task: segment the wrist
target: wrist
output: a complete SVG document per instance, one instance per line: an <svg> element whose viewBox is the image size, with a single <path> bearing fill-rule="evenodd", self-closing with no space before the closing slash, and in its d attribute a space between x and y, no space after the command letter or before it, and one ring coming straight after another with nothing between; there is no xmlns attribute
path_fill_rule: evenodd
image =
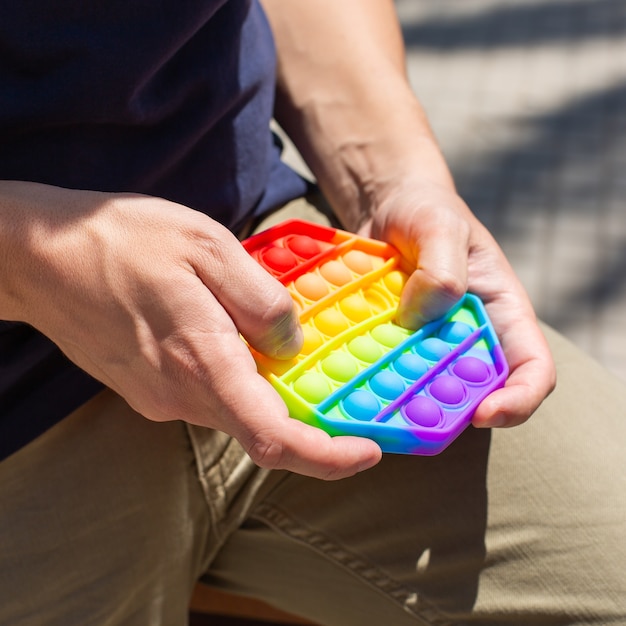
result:
<svg viewBox="0 0 626 626"><path fill-rule="evenodd" d="M419 103L406 85L396 85L395 96L371 99L362 106L350 106L340 101L317 102L312 98L299 113L300 125L294 125L301 136L296 142L323 191L345 227L357 231L373 214L387 196L404 181L423 181L423 185L434 185L454 190L453 180L439 146Z"/></svg>
<svg viewBox="0 0 626 626"><path fill-rule="evenodd" d="M27 322L25 295L27 290L25 276L31 265L29 252L32 241L29 231L29 216L28 205L24 197L28 191L28 183L9 181L0 181L0 320Z"/></svg>
<svg viewBox="0 0 626 626"><path fill-rule="evenodd" d="M57 301L62 286L70 283L73 273L77 270L78 239L87 237L88 229L82 215L94 215L94 210L76 210L82 199L81 192L32 182L12 181L1 181L0 186L0 291L1 297L0 318L7 320L25 322L42 330L41 323L54 317L55 309L52 303ZM71 237L69 233L77 233L77 237ZM64 307L63 301L59 306Z"/></svg>

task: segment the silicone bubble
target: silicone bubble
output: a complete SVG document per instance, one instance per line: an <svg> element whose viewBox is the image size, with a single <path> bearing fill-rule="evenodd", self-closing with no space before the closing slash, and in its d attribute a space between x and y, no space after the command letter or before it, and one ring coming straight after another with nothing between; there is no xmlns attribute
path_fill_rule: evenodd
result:
<svg viewBox="0 0 626 626"><path fill-rule="evenodd" d="M371 257L367 254L358 250L349 250L343 257L343 261L348 268L358 274L365 274L372 271L373 267Z"/></svg>
<svg viewBox="0 0 626 626"><path fill-rule="evenodd" d="M373 363L379 359L382 355L382 350L381 345L368 335L359 335L350 341L348 345L348 349L354 356L363 361L369 363Z"/></svg>
<svg viewBox="0 0 626 626"><path fill-rule="evenodd" d="M400 355L392 365L397 373L409 380L416 380L425 374L428 369L428 365L426 361L418 355L411 353L405 353Z"/></svg>
<svg viewBox="0 0 626 626"><path fill-rule="evenodd" d="M355 322L359 322L368 318L371 314L367 300L359 294L351 294L342 300L339 304L341 311L351 320Z"/></svg>
<svg viewBox="0 0 626 626"><path fill-rule="evenodd" d="M337 310L333 308L323 310L315 316L315 323L318 329L323 333L329 336L334 336L338 335L349 327L349 323L345 316Z"/></svg>
<svg viewBox="0 0 626 626"><path fill-rule="evenodd" d="M358 368L357 363L354 358L347 354L342 352L333 352L322 361L322 369L325 374L337 381L346 382L352 379L358 372Z"/></svg>
<svg viewBox="0 0 626 626"><path fill-rule="evenodd" d="M301 353L306 355L311 354L317 349L323 345L323 337L318 331L309 324L302 326L303 334L303 346L301 350Z"/></svg>
<svg viewBox="0 0 626 626"><path fill-rule="evenodd" d="M432 382L429 388L430 394L436 399L445 404L452 405L456 405L462 403L466 396L465 386L456 378L448 375L441 375Z"/></svg>
<svg viewBox="0 0 626 626"><path fill-rule="evenodd" d="M313 257L320 253L321 251L319 244L313 239L306 235L295 235L286 239L286 246L297 255L303 258L308 259Z"/></svg>
<svg viewBox="0 0 626 626"><path fill-rule="evenodd" d="M405 417L415 424L424 427L432 427L437 426L441 419L442 413L438 404L431 399L423 396L416 396L408 402L404 410Z"/></svg>
<svg viewBox="0 0 626 626"><path fill-rule="evenodd" d="M364 297L370 310L375 314L388 310L393 304L387 299L376 289L369 289L364 292Z"/></svg>
<svg viewBox="0 0 626 626"><path fill-rule="evenodd" d="M372 391L385 400L393 400L400 396L406 388L401 377L397 374L388 370L384 370L375 374L369 382L370 387Z"/></svg>
<svg viewBox="0 0 626 626"><path fill-rule="evenodd" d="M428 337L420 343L416 345L416 350L423 358L433 361L437 361L448 353L451 349L449 344L435 337Z"/></svg>
<svg viewBox="0 0 626 626"><path fill-rule="evenodd" d="M320 273L325 279L334 285L341 286L349 283L352 279L352 275L345 265L339 261L333 260L334 261L329 261L320 267Z"/></svg>
<svg viewBox="0 0 626 626"><path fill-rule="evenodd" d="M299 377L294 384L294 390L307 401L316 404L322 402L329 394L331 390L330 384L326 377L321 374L314 372L309 372Z"/></svg>
<svg viewBox="0 0 626 626"><path fill-rule="evenodd" d="M403 329L393 324L384 324L374 328L371 333L374 338L383 345L387 347L395 347L407 338L407 332Z"/></svg>
<svg viewBox="0 0 626 626"><path fill-rule="evenodd" d="M405 273L398 270L392 271L384 277L383 281L385 285L390 291L393 294L398 297L401 295L402 290L408 279L408 277Z"/></svg>
<svg viewBox="0 0 626 626"><path fill-rule="evenodd" d="M298 261L296 257L287 249L275 246L272 246L263 252L262 259L267 266L276 271L282 272L286 272L296 267Z"/></svg>
<svg viewBox="0 0 626 626"><path fill-rule="evenodd" d="M490 368L485 362L475 357L464 357L458 360L453 367L453 371L457 376L466 381L473 383L482 383L488 380L490 376Z"/></svg>
<svg viewBox="0 0 626 626"><path fill-rule="evenodd" d="M375 395L367 391L361 390L357 390L349 394L343 401L343 408L348 416L361 421L370 421L377 415L380 410L380 405L378 400Z"/></svg>
<svg viewBox="0 0 626 626"><path fill-rule="evenodd" d="M474 329L470 325L463 322L453 321L443 325L438 334L438 337L444 341L451 343L458 344L471 335Z"/></svg>
<svg viewBox="0 0 626 626"><path fill-rule="evenodd" d="M312 273L306 273L297 278L294 284L298 292L304 297L310 300L315 301L319 300L329 293L329 288L326 281L316 274Z"/></svg>

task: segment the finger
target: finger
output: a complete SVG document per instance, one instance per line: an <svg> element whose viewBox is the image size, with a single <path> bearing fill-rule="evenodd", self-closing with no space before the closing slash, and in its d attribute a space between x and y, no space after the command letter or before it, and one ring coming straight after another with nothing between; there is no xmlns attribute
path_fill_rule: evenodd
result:
<svg viewBox="0 0 626 626"><path fill-rule="evenodd" d="M255 463L264 468L287 470L304 475L326 480L335 480L351 476L373 466L380 461L382 454L378 445L370 439L349 436L331 437L323 430L290 417L283 401L267 381L256 375L252 379L246 378L245 398L239 395L237 399L237 411L240 419L230 433L237 438Z"/></svg>
<svg viewBox="0 0 626 626"><path fill-rule="evenodd" d="M471 422L477 427L512 427L525 422L537 409L554 388L556 383L555 367L546 341L538 327L529 327L525 333L521 323L518 333L511 339L512 332L503 335L502 344L510 364L511 372L504 388L497 390L488 396L479 406ZM532 352L528 351L532 345Z"/></svg>
<svg viewBox="0 0 626 626"><path fill-rule="evenodd" d="M268 381L258 374L253 357L236 333L221 332L206 343L207 357L220 364L220 368L205 370L205 378L211 391L206 398L206 410L187 417L188 421L201 425L216 427L236 438L259 466L270 469L285 469L305 475L328 480L344 478L375 465L381 458L380 448L371 440L354 437L331 437L321 429L306 424L290 417L284 401Z"/></svg>
<svg viewBox="0 0 626 626"><path fill-rule="evenodd" d="M259 466L270 469L284 469L300 474L324 480L337 480L349 477L374 466L381 460L382 453L378 445L373 441L365 438L348 436L332 437L322 430L290 418L278 421L272 428L257 432L247 452Z"/></svg>
<svg viewBox="0 0 626 626"><path fill-rule="evenodd" d="M254 348L270 357L281 358L291 358L299 352L302 346L302 333L294 303L286 288L254 261L237 240L226 230L224 235L211 246L209 255L195 269L201 279L212 292L230 316L239 331Z"/></svg>
<svg viewBox="0 0 626 626"><path fill-rule="evenodd" d="M532 386L529 381L528 374L525 368L515 373L508 379L505 387L495 391L486 398L478 408L472 420L473 425L480 428L501 427L512 427L522 424L530 418L551 390Z"/></svg>
<svg viewBox="0 0 626 626"><path fill-rule="evenodd" d="M417 256L417 267L410 276L401 295L397 319L400 325L413 329L418 328L426 322L443 315L463 296L467 288L467 263L469 243L469 231L459 219L450 212L442 211L434 220L424 223L416 236Z"/></svg>

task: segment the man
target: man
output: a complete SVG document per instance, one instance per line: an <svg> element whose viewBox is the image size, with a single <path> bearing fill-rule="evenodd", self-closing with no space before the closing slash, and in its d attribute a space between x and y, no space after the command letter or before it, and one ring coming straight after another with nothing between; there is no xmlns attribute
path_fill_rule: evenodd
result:
<svg viewBox="0 0 626 626"><path fill-rule="evenodd" d="M611 461L597 479L604 497L614 502L626 470L614 447L624 429L617 417L625 392L549 331L555 354L575 364L565 379L565 396L556 394L530 425L490 436L488 428L523 424L553 389L556 369L525 292L498 247L455 192L453 181L404 74L404 52L391 1L360 0L264 1L278 53L276 107L272 106L274 56L269 27L257 2L234 0L185 6L137 2L101 7L30 3L5 9L6 91L0 208L2 317L8 376L3 381L7 407L2 418L6 459L0 466L1 532L14 540L2 562L1 620L10 623L184 623L187 598L197 577L263 597L328 624L477 623L562 623L618 623L625 618L624 518L595 503L598 484L581 486L575 477L596 467L596 454ZM250 220L306 191L305 184L279 165L268 127L272 111L300 150L343 226L393 243L416 269L404 289L398 321L411 328L441 314L468 289L484 299L512 370L507 385L487 398L475 413L473 430L437 459L384 457L373 441L335 437L291 419L278 395L259 374L239 334L267 355L289 358L299 351L301 335L289 295L245 254L234 235ZM590 409L604 412L597 434L602 443L581 455L582 433ZM603 384L603 398L583 396L580 379ZM566 524L573 491L580 500L574 528ZM580 570L593 561L603 576ZM558 460L550 436L558 439Z"/></svg>

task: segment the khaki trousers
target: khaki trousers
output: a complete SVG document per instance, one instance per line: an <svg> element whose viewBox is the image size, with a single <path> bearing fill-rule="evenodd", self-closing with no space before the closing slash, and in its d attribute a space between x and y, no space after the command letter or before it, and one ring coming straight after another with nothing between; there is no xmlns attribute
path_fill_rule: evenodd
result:
<svg viewBox="0 0 626 626"><path fill-rule="evenodd" d="M469 429L447 450L436 458L386 455L378 467L344 481L327 483L283 472L266 472L255 467L235 442L224 434L179 423L152 423L133 412L122 399L107 390L0 465L0 625L81 625L177 626L186 624L189 597L198 578L227 590L258 597L288 611L326 625L353 626L544 624L626 625L626 387L558 334L545 328L560 373L557 389L527 424L513 429L488 431Z"/></svg>

